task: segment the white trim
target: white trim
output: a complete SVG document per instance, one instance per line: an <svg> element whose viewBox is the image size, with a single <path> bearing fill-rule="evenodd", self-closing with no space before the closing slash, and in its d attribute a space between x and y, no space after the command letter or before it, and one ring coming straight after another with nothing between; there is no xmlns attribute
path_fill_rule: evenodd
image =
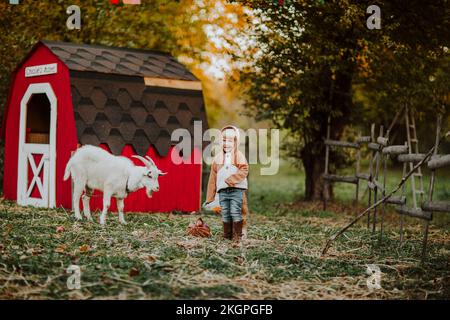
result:
<svg viewBox="0 0 450 320"><path fill-rule="evenodd" d="M26 199L28 169L27 165L28 161L27 156L27 151L30 150L32 144L26 144L25 138L26 134L27 106L30 99L33 94L46 94L50 104L50 139L48 147L49 147L49 160L48 205L42 205L50 208L55 207L56 201L55 193L56 189L56 138L57 104L57 98L50 84L51 83L38 83L36 84L30 84L23 97L20 104L19 142L18 154L17 197L18 204L23 205L43 206L37 202L32 200L32 198Z"/></svg>

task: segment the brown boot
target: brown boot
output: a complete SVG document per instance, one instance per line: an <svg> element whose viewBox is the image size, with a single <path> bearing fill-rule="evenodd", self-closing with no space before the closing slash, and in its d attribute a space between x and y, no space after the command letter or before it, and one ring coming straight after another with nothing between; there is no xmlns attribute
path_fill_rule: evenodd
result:
<svg viewBox="0 0 450 320"><path fill-rule="evenodd" d="M234 241L239 243L242 237L242 233L243 221L238 221L240 222L233 222L233 239Z"/></svg>
<svg viewBox="0 0 450 320"><path fill-rule="evenodd" d="M233 226L232 222L223 222L223 237L226 239L230 240L232 239L233 231Z"/></svg>

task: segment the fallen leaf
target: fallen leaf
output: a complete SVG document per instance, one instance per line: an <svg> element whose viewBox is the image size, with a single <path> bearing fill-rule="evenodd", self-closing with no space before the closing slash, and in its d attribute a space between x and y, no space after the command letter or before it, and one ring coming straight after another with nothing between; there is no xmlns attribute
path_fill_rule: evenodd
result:
<svg viewBox="0 0 450 320"><path fill-rule="evenodd" d="M5 228L4 236L6 236L4 237L8 236L11 231L13 227L13 225L11 224L7 224Z"/></svg>
<svg viewBox="0 0 450 320"><path fill-rule="evenodd" d="M59 233L61 233L65 231L65 228L62 226L57 226L56 228L56 232Z"/></svg>
<svg viewBox="0 0 450 320"><path fill-rule="evenodd" d="M63 245L58 246L55 250L55 252L60 253L64 253L66 248L67 248L67 246L63 244Z"/></svg>
<svg viewBox="0 0 450 320"><path fill-rule="evenodd" d="M157 260L157 259L156 257L152 255L149 255L145 257L145 261L146 260L150 262L153 262Z"/></svg>
<svg viewBox="0 0 450 320"><path fill-rule="evenodd" d="M87 244L83 245L79 247L79 251L82 253L84 253L90 250L90 249L89 245L85 245Z"/></svg>
<svg viewBox="0 0 450 320"><path fill-rule="evenodd" d="M140 274L140 273L139 269L138 269L134 267L130 269L129 274L130 277L134 277Z"/></svg>
<svg viewBox="0 0 450 320"><path fill-rule="evenodd" d="M239 265L242 265L245 261L246 260L242 257L240 256L236 256L238 257L235 257L235 259Z"/></svg>

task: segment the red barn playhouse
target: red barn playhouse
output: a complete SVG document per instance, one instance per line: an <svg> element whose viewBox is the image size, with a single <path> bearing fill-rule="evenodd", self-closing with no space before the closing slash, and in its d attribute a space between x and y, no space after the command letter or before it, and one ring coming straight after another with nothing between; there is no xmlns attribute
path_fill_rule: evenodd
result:
<svg viewBox="0 0 450 320"><path fill-rule="evenodd" d="M2 133L5 143L4 176L3 189L5 199L15 200L21 205L29 205L41 207L72 207L71 181L62 181L65 167L72 153L81 145L88 144L100 146L114 154L129 157L134 154L149 155L160 169L169 175L159 178L160 190L149 200L142 189L129 195L125 202L125 210L139 212L196 211L200 209L201 195L201 164L180 164L171 154L174 145L171 141L172 130L184 128L194 135L194 121L201 121L204 131L207 127L201 84L187 69L168 54L151 51L57 42L42 41L37 43L13 74L8 100L3 118ZM179 157L201 157L202 146L193 147L189 155L175 155ZM102 209L101 197L93 195L91 209ZM142 165L139 160L133 158L135 165ZM114 200L111 209L116 210Z"/></svg>

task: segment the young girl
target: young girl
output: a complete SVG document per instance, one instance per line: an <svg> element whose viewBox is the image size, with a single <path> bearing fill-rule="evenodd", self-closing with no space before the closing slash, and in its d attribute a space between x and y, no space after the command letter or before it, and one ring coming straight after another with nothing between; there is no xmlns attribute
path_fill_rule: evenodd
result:
<svg viewBox="0 0 450 320"><path fill-rule="evenodd" d="M238 149L240 136L238 128L231 126L226 126L221 130L222 136L222 151L217 154L212 163L211 168L207 191L206 203L213 202L217 191L219 197L223 227L224 238L238 241L242 238L244 220L243 217L243 209L245 214L247 210L246 205L245 191L248 185L247 179L249 168L246 158Z"/></svg>

